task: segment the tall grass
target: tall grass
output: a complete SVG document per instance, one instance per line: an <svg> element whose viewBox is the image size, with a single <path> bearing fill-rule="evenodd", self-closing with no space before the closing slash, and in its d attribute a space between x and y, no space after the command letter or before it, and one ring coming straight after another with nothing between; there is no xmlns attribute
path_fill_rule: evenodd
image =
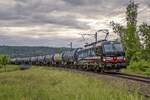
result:
<svg viewBox="0 0 150 100"><path fill-rule="evenodd" d="M124 88L119 89L119 88L112 87L112 85L107 82L99 80L91 76L82 75L78 73L67 72L65 71L48 68L35 67L33 68L28 70L22 71L18 71L6 73L0 73L0 100L140 100L144 99L140 96L136 94L131 94Z"/></svg>

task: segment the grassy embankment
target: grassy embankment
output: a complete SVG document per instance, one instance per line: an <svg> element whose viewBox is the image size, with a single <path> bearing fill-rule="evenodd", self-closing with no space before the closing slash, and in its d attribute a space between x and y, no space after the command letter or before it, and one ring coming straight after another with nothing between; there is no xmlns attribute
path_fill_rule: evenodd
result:
<svg viewBox="0 0 150 100"><path fill-rule="evenodd" d="M119 88L112 87L108 80L108 82L107 82L99 80L92 76L88 76L77 73L63 71L61 70L57 70L53 68L35 67L31 68L31 69L23 71L17 70L18 71L6 72L0 73L0 100L142 100L142 97L136 94L132 94L128 93L126 89L124 88L119 89ZM9 68L13 67L14 68L18 68L15 66L9 66Z"/></svg>
<svg viewBox="0 0 150 100"><path fill-rule="evenodd" d="M130 65L126 68L128 69L124 69L123 72L135 74L139 74L143 75L150 76L150 62L143 60L136 62L135 61L130 63Z"/></svg>

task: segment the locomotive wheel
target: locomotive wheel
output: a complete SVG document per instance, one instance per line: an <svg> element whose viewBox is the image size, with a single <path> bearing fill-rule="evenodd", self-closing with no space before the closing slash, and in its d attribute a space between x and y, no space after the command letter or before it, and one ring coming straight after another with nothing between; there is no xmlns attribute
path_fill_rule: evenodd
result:
<svg viewBox="0 0 150 100"><path fill-rule="evenodd" d="M89 69L89 67L87 63L85 66L85 71L88 71Z"/></svg>
<svg viewBox="0 0 150 100"><path fill-rule="evenodd" d="M100 72L102 73L106 72L105 71L104 67L102 67Z"/></svg>

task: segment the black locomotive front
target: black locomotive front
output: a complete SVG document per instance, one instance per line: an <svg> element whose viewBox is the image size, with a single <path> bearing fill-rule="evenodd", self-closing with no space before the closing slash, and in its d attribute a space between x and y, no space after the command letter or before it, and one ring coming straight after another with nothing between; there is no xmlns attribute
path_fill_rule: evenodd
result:
<svg viewBox="0 0 150 100"><path fill-rule="evenodd" d="M102 46L103 50L102 48L103 52L102 61L105 69L118 69L125 68L126 66L126 61L125 54L122 44L119 42L110 42L106 41L108 42L104 42Z"/></svg>

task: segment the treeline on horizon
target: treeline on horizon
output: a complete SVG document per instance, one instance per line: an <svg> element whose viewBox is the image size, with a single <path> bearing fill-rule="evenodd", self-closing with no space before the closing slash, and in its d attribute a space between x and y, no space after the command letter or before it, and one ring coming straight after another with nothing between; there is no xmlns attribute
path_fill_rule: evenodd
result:
<svg viewBox="0 0 150 100"><path fill-rule="evenodd" d="M23 58L21 57L27 57L38 56L51 54L55 53L59 53L66 50L70 50L70 48L60 47L36 47L22 46L0 46L0 55L6 55L11 57L12 58L19 57Z"/></svg>

